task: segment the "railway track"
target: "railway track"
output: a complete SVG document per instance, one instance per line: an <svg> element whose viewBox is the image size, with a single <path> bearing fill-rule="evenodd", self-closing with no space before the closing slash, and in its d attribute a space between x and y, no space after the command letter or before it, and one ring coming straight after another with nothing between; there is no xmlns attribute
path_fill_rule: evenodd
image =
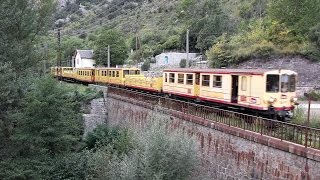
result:
<svg viewBox="0 0 320 180"><path fill-rule="evenodd" d="M212 122L224 124L233 127L242 129L248 131L259 133L259 134L276 138L308 147L316 149L320 149L320 129L313 128L296 124L274 120L233 111L217 108L195 103L172 98L168 97L164 97L156 94L151 94L136 90L119 87L109 86L107 96L117 99L142 106L149 109L161 109L164 111L168 110L184 114L183 118L190 116L199 117L208 123Z"/></svg>

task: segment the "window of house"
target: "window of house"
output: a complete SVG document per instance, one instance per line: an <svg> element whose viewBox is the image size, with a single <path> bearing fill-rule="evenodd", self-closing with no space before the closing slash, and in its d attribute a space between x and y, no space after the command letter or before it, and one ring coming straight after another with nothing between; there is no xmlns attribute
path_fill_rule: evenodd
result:
<svg viewBox="0 0 320 180"><path fill-rule="evenodd" d="M186 84L189 85L193 85L193 74L187 74L187 80Z"/></svg>
<svg viewBox="0 0 320 180"><path fill-rule="evenodd" d="M175 81L175 73L169 73L169 81L170 83L174 83Z"/></svg>
<svg viewBox="0 0 320 180"><path fill-rule="evenodd" d="M220 76L214 75L213 78L213 87L216 88L222 88L222 76Z"/></svg>
<svg viewBox="0 0 320 180"><path fill-rule="evenodd" d="M279 87L280 76L278 75L267 75L266 90L266 92L271 92L275 93L279 92Z"/></svg>
<svg viewBox="0 0 320 180"><path fill-rule="evenodd" d="M241 78L241 89L242 91L246 91L247 89L247 76L246 78L245 76Z"/></svg>
<svg viewBox="0 0 320 180"><path fill-rule="evenodd" d="M180 84L184 84L184 74L178 74L178 83Z"/></svg>
<svg viewBox="0 0 320 180"><path fill-rule="evenodd" d="M210 80L210 75L202 75L202 86L209 86Z"/></svg>
<svg viewBox="0 0 320 180"><path fill-rule="evenodd" d="M169 74L165 73L165 82L168 82L168 75Z"/></svg>

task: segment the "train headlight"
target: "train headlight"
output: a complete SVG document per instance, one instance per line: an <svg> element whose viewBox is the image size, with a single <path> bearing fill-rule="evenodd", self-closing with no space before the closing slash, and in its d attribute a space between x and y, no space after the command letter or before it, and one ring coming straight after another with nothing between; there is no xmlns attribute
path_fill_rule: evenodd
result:
<svg viewBox="0 0 320 180"><path fill-rule="evenodd" d="M291 97L291 102L297 104L298 100L298 98L294 97L292 99Z"/></svg>
<svg viewBox="0 0 320 180"><path fill-rule="evenodd" d="M269 104L275 103L277 99L272 97L270 97L268 101L268 103L271 103Z"/></svg>

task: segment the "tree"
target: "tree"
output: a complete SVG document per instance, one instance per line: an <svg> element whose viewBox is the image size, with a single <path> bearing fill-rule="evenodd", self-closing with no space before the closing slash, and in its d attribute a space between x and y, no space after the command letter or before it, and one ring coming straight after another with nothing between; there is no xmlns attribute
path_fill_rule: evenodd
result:
<svg viewBox="0 0 320 180"><path fill-rule="evenodd" d="M55 6L53 0L40 0L35 3L33 0L2 0L0 3L0 22L3 26L0 26L0 62L12 62L12 66L16 72L18 76L23 73L27 69L34 66L37 62L37 59L34 53L37 35L45 32L50 22L50 19Z"/></svg>
<svg viewBox="0 0 320 180"><path fill-rule="evenodd" d="M77 37L73 36L65 38L62 41L63 60L67 63L65 64L68 65L68 63L72 58L72 57L74 54L76 49L86 48L84 47L86 47L85 42L85 41Z"/></svg>
<svg viewBox="0 0 320 180"><path fill-rule="evenodd" d="M16 87L15 74L10 63L0 63L0 80L3 85L0 86L0 137L1 143L2 141L5 146L10 139L13 127L13 123L12 119L9 115L15 108L17 105L19 97L18 90Z"/></svg>
<svg viewBox="0 0 320 180"><path fill-rule="evenodd" d="M199 2L191 0L183 0L180 5L179 12L181 17L185 20L185 23L189 26L190 32L190 45L191 49L197 48L202 52L206 50L211 47L215 40L224 32L228 31L227 27L228 19L227 15L222 11L221 4L221 0L206 0Z"/></svg>
<svg viewBox="0 0 320 180"><path fill-rule="evenodd" d="M23 100L23 107L20 113L20 119L17 125L15 137L23 149L23 153L27 156L37 154L47 154L53 156L64 153L69 152L75 148L74 146L80 139L80 105L77 101L77 97L71 95L53 79L50 77L45 77L36 81L35 84Z"/></svg>
<svg viewBox="0 0 320 180"><path fill-rule="evenodd" d="M110 61L111 66L121 65L124 64L125 59L128 57L127 48L125 41L125 40L122 34L115 30L111 30L107 29L107 30L102 31L95 42L95 54L94 54L97 64L103 65L107 66L108 52L108 44L110 47Z"/></svg>
<svg viewBox="0 0 320 180"><path fill-rule="evenodd" d="M318 0L272 0L271 4L268 9L271 18L280 21L280 23L284 23L291 29L298 33L303 35L309 31L309 29L317 24L320 17L320 1Z"/></svg>

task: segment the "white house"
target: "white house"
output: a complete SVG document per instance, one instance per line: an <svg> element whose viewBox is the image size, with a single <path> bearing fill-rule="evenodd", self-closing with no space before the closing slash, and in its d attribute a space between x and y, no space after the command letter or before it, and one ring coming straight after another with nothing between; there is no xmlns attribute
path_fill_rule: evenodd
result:
<svg viewBox="0 0 320 180"><path fill-rule="evenodd" d="M76 50L74 57L72 61L72 67L79 68L94 68L95 64L96 64L94 59L93 58L93 50Z"/></svg>
<svg viewBox="0 0 320 180"><path fill-rule="evenodd" d="M180 61L183 59L187 59L187 53L179 53L173 52L169 52L167 53L163 53L155 57L156 59L156 64L157 66L170 65L179 65ZM197 54L195 53L189 53L189 60L193 59L195 58Z"/></svg>

